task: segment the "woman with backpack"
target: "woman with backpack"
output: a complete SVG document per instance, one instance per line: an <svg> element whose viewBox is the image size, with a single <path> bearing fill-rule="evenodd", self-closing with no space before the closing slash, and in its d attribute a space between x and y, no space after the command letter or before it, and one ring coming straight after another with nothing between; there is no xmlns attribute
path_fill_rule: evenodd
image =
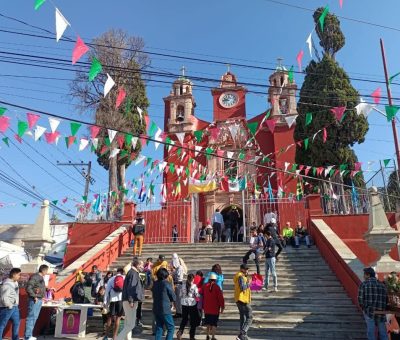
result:
<svg viewBox="0 0 400 340"><path fill-rule="evenodd" d="M197 285L194 282L194 274L189 274L185 283L182 287L181 292L180 298L182 307L182 318L181 322L180 327L177 333L177 339L180 340L182 339L182 335L189 319L190 319L190 329L189 333L190 337L190 340L195 340L195 336L196 328L199 324L199 316L197 308L197 299L200 296Z"/></svg>
<svg viewBox="0 0 400 340"><path fill-rule="evenodd" d="M188 274L187 273L187 269L186 265L183 260L179 257L177 253L172 254L172 260L170 263L171 272L174 284L175 289L175 293L177 297L175 304L176 313L173 318L178 318L182 316L182 308L181 303L179 298L183 283L184 275Z"/></svg>
<svg viewBox="0 0 400 340"><path fill-rule="evenodd" d="M145 229L145 220L142 212L137 212L137 213L132 229L134 239L133 256L141 256L143 246Z"/></svg>
<svg viewBox="0 0 400 340"><path fill-rule="evenodd" d="M84 285L85 281L85 277L82 271L78 271L78 272L76 276L76 280L75 284L71 287L70 291L73 303L82 304L80 303L85 303L85 289Z"/></svg>

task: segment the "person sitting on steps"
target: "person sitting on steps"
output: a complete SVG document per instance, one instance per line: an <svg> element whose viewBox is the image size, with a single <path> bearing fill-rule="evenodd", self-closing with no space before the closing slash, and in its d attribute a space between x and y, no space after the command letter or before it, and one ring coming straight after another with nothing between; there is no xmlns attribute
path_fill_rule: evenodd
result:
<svg viewBox="0 0 400 340"><path fill-rule="evenodd" d="M301 221L299 221L298 220L297 225L295 232L295 242L296 248L299 248L300 243L303 239L309 249L311 246L311 242L310 237L306 228L303 226L302 225Z"/></svg>

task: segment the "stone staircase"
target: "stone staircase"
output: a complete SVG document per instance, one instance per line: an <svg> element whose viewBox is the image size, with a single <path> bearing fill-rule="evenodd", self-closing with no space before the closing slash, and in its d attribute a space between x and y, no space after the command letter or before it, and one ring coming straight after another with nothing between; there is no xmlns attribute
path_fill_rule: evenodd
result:
<svg viewBox="0 0 400 340"><path fill-rule="evenodd" d="M250 339L321 339L325 338L336 339L365 339L365 328L362 316L345 292L338 280L325 262L316 248L309 249L305 247L298 249L286 248L281 254L277 267L279 292L265 292L253 293L252 297L253 317L253 324L249 334ZM142 257L144 261L148 257L156 259L159 254L164 254L169 260L174 252L183 258L188 267L189 272L201 270L205 273L209 271L212 265L218 262L221 266L225 277L224 290L226 309L221 318L218 334L230 335L233 340L238 333L239 319L237 308L233 299L233 276L238 270L242 257L248 249L248 245L228 243L218 244L183 244L145 245ZM144 326L142 334L151 335L151 293L147 292L143 307L144 315L143 320ZM115 271L117 267L125 266L132 258L132 248L123 255L109 268ZM96 316L89 321L89 332L100 331L100 319ZM198 331L199 339L203 338L204 329L200 327ZM254 261L249 261L251 273L255 271ZM187 331L184 335L188 338ZM178 325L180 319L175 322ZM262 263L262 272L264 267Z"/></svg>

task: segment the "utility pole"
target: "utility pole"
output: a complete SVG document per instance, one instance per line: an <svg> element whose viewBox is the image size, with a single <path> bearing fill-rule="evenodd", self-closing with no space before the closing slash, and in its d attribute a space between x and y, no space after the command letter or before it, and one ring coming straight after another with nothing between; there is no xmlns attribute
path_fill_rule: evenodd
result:
<svg viewBox="0 0 400 340"><path fill-rule="evenodd" d="M77 170L82 176L85 180L85 184L84 195L87 199L89 192L89 185L94 183L95 182L94 178L91 177L91 160L87 163L82 163L84 162L78 163L70 163L72 162L66 163L59 163L57 160L57 165L60 166L72 166L77 169ZM87 172L83 171L85 170L83 168L81 172L77 167L80 166L86 166L87 168Z"/></svg>
<svg viewBox="0 0 400 340"><path fill-rule="evenodd" d="M389 105L392 106L392 99L388 73L386 60L385 53L384 44L382 39L380 39L380 43L382 56L384 71L386 84L388 100ZM392 121L392 125L393 135L396 153L397 165L399 168L400 164L400 152L399 143L397 135L397 131L395 117L393 117Z"/></svg>

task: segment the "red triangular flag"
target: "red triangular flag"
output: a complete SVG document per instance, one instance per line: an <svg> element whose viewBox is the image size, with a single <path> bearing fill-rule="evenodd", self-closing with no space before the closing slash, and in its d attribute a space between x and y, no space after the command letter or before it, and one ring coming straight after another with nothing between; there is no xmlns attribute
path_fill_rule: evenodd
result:
<svg viewBox="0 0 400 340"><path fill-rule="evenodd" d="M327 139L327 129L325 128L323 128L323 143L325 143Z"/></svg>
<svg viewBox="0 0 400 340"><path fill-rule="evenodd" d="M302 50L298 53L297 57L296 57L300 73L301 71L302 73L302 60L304 53L304 51Z"/></svg>
<svg viewBox="0 0 400 340"><path fill-rule="evenodd" d="M307 166L304 172L305 172L305 176L307 176L311 168L311 166Z"/></svg>
<svg viewBox="0 0 400 340"><path fill-rule="evenodd" d="M126 92L123 87L120 87L119 90L116 101L116 108L117 110L125 98L126 96Z"/></svg>
<svg viewBox="0 0 400 340"><path fill-rule="evenodd" d="M342 118L345 111L346 111L346 107L344 106L340 107L335 107L331 109L331 111L335 116L337 120L338 121L340 122Z"/></svg>
<svg viewBox="0 0 400 340"><path fill-rule="evenodd" d="M90 130L91 138L96 138L100 130L100 127L96 126L92 125L94 126L90 126Z"/></svg>
<svg viewBox="0 0 400 340"><path fill-rule="evenodd" d="M219 128L217 127L209 129L210 134L212 139L216 140L218 137L219 132Z"/></svg>
<svg viewBox="0 0 400 340"><path fill-rule="evenodd" d="M55 142L56 140L60 135L61 134L57 131L50 133L49 132L45 132L45 138L48 144L51 144Z"/></svg>
<svg viewBox="0 0 400 340"><path fill-rule="evenodd" d="M19 143L22 143L22 138L17 134L15 134L14 137Z"/></svg>
<svg viewBox="0 0 400 340"><path fill-rule="evenodd" d="M370 95L373 97L375 104L379 104L381 96L381 88L379 87Z"/></svg>
<svg viewBox="0 0 400 340"><path fill-rule="evenodd" d="M36 124L40 117L38 114L31 113L27 113L27 117L29 129L31 129Z"/></svg>
<svg viewBox="0 0 400 340"><path fill-rule="evenodd" d="M268 120L267 119L266 123L271 133L274 133L275 125L276 127L276 121L272 119Z"/></svg>
<svg viewBox="0 0 400 340"><path fill-rule="evenodd" d="M318 167L317 170L317 175L321 175L324 170L324 168L322 167Z"/></svg>
<svg viewBox="0 0 400 340"><path fill-rule="evenodd" d="M217 156L222 157L224 156L224 151L219 149L217 151Z"/></svg>
<svg viewBox="0 0 400 340"><path fill-rule="evenodd" d="M89 49L87 45L86 46L82 39L78 36L77 39L75 46L72 53L72 64L75 64L83 55L89 51Z"/></svg>
<svg viewBox="0 0 400 340"><path fill-rule="evenodd" d="M120 149L124 148L123 147L124 142L125 138L123 135L118 135L116 138Z"/></svg>
<svg viewBox="0 0 400 340"><path fill-rule="evenodd" d="M10 117L4 116L0 116L0 132L4 133L7 130L10 125Z"/></svg>
<svg viewBox="0 0 400 340"><path fill-rule="evenodd" d="M76 138L75 136L68 136L67 139L67 148L68 148L75 142Z"/></svg>

